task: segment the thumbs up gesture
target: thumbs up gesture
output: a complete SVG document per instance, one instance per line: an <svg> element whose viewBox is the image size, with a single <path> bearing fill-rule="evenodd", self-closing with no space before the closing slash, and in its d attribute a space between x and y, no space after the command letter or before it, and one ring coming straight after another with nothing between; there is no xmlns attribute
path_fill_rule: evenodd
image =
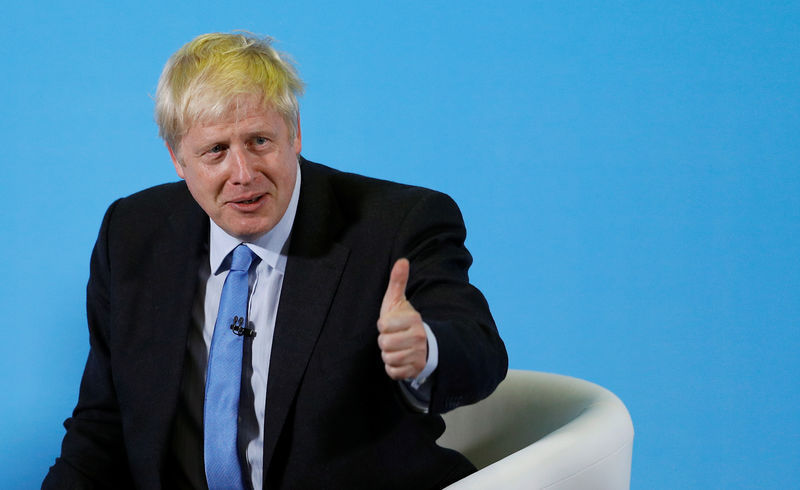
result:
<svg viewBox="0 0 800 490"><path fill-rule="evenodd" d="M379 332L378 343L382 353L382 357L387 374L393 379L398 380L414 378L420 374L424 368L427 360L427 339L421 316L405 297L406 286L408 281L410 264L407 259L401 258L394 265L392 269L389 282L383 299L377 324Z"/></svg>

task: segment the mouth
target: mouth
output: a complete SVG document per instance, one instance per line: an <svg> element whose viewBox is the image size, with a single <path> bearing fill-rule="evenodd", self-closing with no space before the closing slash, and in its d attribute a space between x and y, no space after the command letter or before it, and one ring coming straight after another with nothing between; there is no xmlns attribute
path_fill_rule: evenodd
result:
<svg viewBox="0 0 800 490"><path fill-rule="evenodd" d="M233 199L228 201L228 204L235 208L240 210L245 211L251 210L259 205L264 199L267 194L256 194L258 195L246 196L241 196L244 198L239 198Z"/></svg>

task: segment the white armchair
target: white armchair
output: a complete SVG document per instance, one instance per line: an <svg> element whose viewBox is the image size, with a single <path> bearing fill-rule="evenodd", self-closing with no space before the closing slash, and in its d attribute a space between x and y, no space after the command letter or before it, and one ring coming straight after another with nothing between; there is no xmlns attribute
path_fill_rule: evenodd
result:
<svg viewBox="0 0 800 490"><path fill-rule="evenodd" d="M483 489L622 490L629 488L633 438L633 428L630 416L623 403L611 392L590 382L562 375L528 371L510 370L507 377L490 397L476 404L459 408L444 415L447 430L438 441L439 445L460 451L478 468L477 472L447 487L451 490Z"/></svg>

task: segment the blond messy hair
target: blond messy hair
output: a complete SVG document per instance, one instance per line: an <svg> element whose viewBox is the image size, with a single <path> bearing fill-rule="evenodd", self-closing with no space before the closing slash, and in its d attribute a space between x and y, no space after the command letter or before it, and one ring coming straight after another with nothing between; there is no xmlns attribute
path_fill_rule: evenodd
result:
<svg viewBox="0 0 800 490"><path fill-rule="evenodd" d="M174 53L167 62L160 77L156 94L155 116L160 135L176 152L182 138L193 125L200 122L217 120L230 111L236 111L242 97L255 95L260 97L265 108L274 108L286 122L291 140L295 138L298 126L299 110L297 99L303 93L303 83L287 55L279 52L271 46L272 40L268 37L260 38L248 33L211 33L198 36Z"/></svg>

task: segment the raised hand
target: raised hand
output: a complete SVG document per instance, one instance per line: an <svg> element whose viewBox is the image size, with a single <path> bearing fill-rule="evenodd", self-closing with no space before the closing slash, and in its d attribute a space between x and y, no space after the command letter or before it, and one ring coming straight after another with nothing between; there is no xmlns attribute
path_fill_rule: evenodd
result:
<svg viewBox="0 0 800 490"><path fill-rule="evenodd" d="M407 259L401 258L394 265L392 269L389 282L383 299L377 324L379 332L378 343L382 353L382 357L387 374L394 380L412 379L419 375L424 368L427 360L427 339L421 316L406 298L405 291L409 276L410 263Z"/></svg>

